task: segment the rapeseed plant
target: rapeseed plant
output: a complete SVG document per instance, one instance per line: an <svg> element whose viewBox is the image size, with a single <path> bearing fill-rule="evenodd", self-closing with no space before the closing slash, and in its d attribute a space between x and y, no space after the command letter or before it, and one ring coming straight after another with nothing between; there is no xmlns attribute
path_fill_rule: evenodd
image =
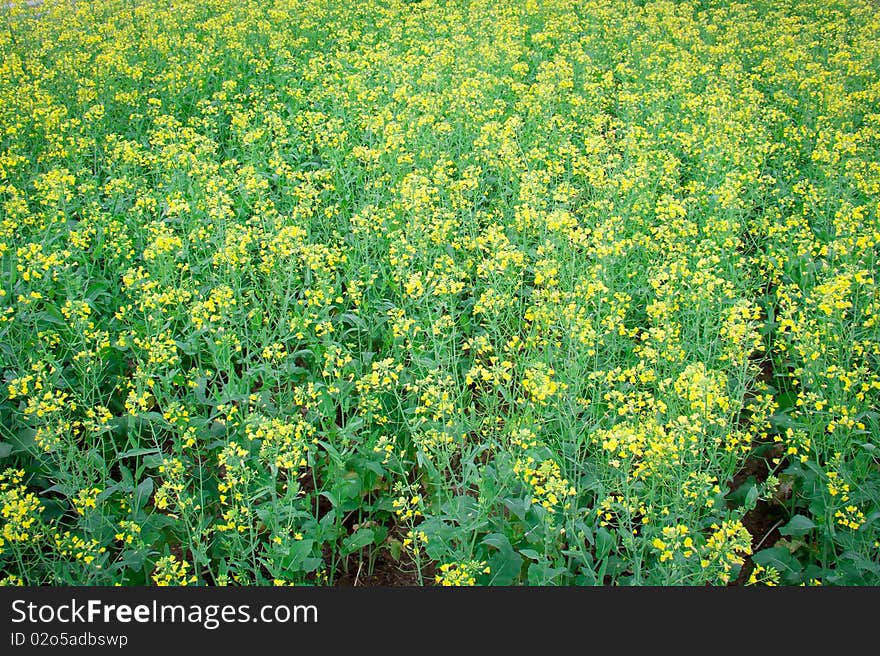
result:
<svg viewBox="0 0 880 656"><path fill-rule="evenodd" d="M0 427L3 584L330 584L383 553L414 581L442 584L875 584L880 581L878 472L880 325L877 267L880 133L880 19L867 0L640 3L444 0L353 4L310 0L69 3L47 0L37 8L15 1L0 9ZM780 521L778 545L747 531L749 514L769 506Z"/></svg>

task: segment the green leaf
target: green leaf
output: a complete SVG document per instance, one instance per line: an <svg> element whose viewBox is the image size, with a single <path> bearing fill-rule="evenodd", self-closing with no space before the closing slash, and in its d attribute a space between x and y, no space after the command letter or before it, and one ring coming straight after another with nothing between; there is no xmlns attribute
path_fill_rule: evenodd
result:
<svg viewBox="0 0 880 656"><path fill-rule="evenodd" d="M507 537L500 533L487 534L482 543L498 550L489 560L490 574L490 585L504 586L513 584L520 576L523 563L522 557L513 550Z"/></svg>
<svg viewBox="0 0 880 656"><path fill-rule="evenodd" d="M59 309L54 305L50 304L46 306L44 311L38 314L37 319L39 321L50 323L60 326L66 326L67 322L62 315Z"/></svg>
<svg viewBox="0 0 880 656"><path fill-rule="evenodd" d="M344 539L342 543L342 555L348 555L356 551L373 543L375 535L373 530L368 528L360 528L352 534Z"/></svg>
<svg viewBox="0 0 880 656"><path fill-rule="evenodd" d="M360 499L361 488L362 489L360 476L354 471L346 471L342 476L337 487L338 494L341 501L345 501L353 499Z"/></svg>
<svg viewBox="0 0 880 656"><path fill-rule="evenodd" d="M294 541L290 546L289 551L289 555L291 559L289 567L296 563L300 563L311 554L315 540L307 539L305 540Z"/></svg>
<svg viewBox="0 0 880 656"><path fill-rule="evenodd" d="M598 559L605 558L612 551L616 541L611 533L606 528L602 527L598 529L595 535L596 543L596 555Z"/></svg>
<svg viewBox="0 0 880 656"><path fill-rule="evenodd" d="M356 327L359 329L365 330L367 329L367 325L363 318L351 312L347 312L342 314L340 318L343 323L347 323Z"/></svg>
<svg viewBox="0 0 880 656"><path fill-rule="evenodd" d="M592 529L582 520L577 520L574 525L576 531L576 535L581 536L582 534L582 538L588 545L593 545L595 541L594 535Z"/></svg>
<svg viewBox="0 0 880 656"><path fill-rule="evenodd" d="M122 486L121 488L126 492L131 492L134 488L134 477L131 471L126 467L120 463L118 465Z"/></svg>
<svg viewBox="0 0 880 656"><path fill-rule="evenodd" d="M773 547L756 552L752 557L752 561L756 564L766 567L772 567L781 573L785 577L787 582L792 583L797 582L801 569L801 565L792 555L789 550L784 547Z"/></svg>
<svg viewBox="0 0 880 656"><path fill-rule="evenodd" d="M504 504L520 521L524 521L527 513L531 505L531 501L530 497L525 497L520 499L512 498L508 498L504 499Z"/></svg>
<svg viewBox="0 0 880 656"><path fill-rule="evenodd" d="M163 465L164 457L159 453L152 453L145 456L143 462L144 466L148 468L157 468Z"/></svg>
<svg viewBox="0 0 880 656"><path fill-rule="evenodd" d="M335 467L342 467L344 460L342 456L332 443L323 441L319 441L318 443L326 452L330 457Z"/></svg>
<svg viewBox="0 0 880 656"><path fill-rule="evenodd" d="M318 569L323 563L322 559L318 557L308 557L303 560L301 567L304 572L308 573Z"/></svg>
<svg viewBox="0 0 880 656"><path fill-rule="evenodd" d="M758 499L757 481L755 476L749 476L743 483L734 490L730 492L727 498L734 504L739 507L743 507L748 510L755 507L749 503L754 504Z"/></svg>
<svg viewBox="0 0 880 656"><path fill-rule="evenodd" d="M500 533L492 533L483 538L482 543L500 550L503 551L512 551L512 548L508 539L506 536Z"/></svg>
<svg viewBox="0 0 880 656"><path fill-rule="evenodd" d="M402 552L402 543L398 540L389 540L387 543L387 547L391 556L394 561L399 560Z"/></svg>
<svg viewBox="0 0 880 656"><path fill-rule="evenodd" d="M541 559L541 555L536 550L530 549L520 549L519 551L521 555L525 556L525 557L535 561L539 561Z"/></svg>
<svg viewBox="0 0 880 656"><path fill-rule="evenodd" d="M744 506L746 510L754 509L759 496L759 492L757 486L753 485L748 490L745 500Z"/></svg>
<svg viewBox="0 0 880 656"><path fill-rule="evenodd" d="M496 586L508 586L514 584L518 579L520 575L523 562L522 557L511 549L510 551L499 551L489 560L490 576L489 584Z"/></svg>
<svg viewBox="0 0 880 656"><path fill-rule="evenodd" d="M780 533L787 536L801 536L816 528L816 524L811 519L799 514L792 517L788 523L779 529Z"/></svg>
<svg viewBox="0 0 880 656"><path fill-rule="evenodd" d="M48 494L53 492L57 492L62 495L68 498L72 497L74 493L74 489L71 485L59 483L45 489L43 494Z"/></svg>
<svg viewBox="0 0 880 656"><path fill-rule="evenodd" d="M558 583L558 578L566 571L565 568L554 568L546 563L531 563L528 570L528 577L529 585L534 586L544 586Z"/></svg>
<svg viewBox="0 0 880 656"><path fill-rule="evenodd" d="M320 493L320 495L327 499L331 504L333 508L339 507L340 503L339 499L331 492L325 491Z"/></svg>
<svg viewBox="0 0 880 656"><path fill-rule="evenodd" d="M140 483L138 485L135 491L135 508L141 509L148 501L153 492L154 487L153 478L147 477Z"/></svg>
<svg viewBox="0 0 880 656"><path fill-rule="evenodd" d="M118 458L124 458L156 454L160 453L160 449L154 447L152 448L137 448L128 450L123 452L118 455Z"/></svg>

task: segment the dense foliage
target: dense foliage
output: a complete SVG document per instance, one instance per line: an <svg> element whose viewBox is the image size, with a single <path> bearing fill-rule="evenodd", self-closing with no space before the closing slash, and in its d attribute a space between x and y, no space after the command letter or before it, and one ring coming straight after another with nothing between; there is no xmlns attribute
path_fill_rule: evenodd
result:
<svg viewBox="0 0 880 656"><path fill-rule="evenodd" d="M0 566L6 584L318 584L401 580L429 584L880 584L880 297L877 282L880 206L880 21L875 3L837 0L729 2L250 0L47 2L32 7L17 1L0 10Z"/></svg>

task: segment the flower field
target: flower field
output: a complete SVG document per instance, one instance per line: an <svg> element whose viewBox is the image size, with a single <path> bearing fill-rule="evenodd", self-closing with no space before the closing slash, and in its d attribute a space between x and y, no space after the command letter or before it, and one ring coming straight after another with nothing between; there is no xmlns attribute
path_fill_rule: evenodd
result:
<svg viewBox="0 0 880 656"><path fill-rule="evenodd" d="M848 0L765 1L299 0L50 0L0 6L0 580L8 585L879 585L880 562L880 13L875 2Z"/></svg>

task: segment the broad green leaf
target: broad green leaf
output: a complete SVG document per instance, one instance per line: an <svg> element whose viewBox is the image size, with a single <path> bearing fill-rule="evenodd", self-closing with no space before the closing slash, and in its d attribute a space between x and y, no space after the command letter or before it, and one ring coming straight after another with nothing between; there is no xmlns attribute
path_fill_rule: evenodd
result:
<svg viewBox="0 0 880 656"><path fill-rule="evenodd" d="M344 539L342 543L342 555L347 555L356 551L373 543L375 538L374 531L368 528L360 528L352 534Z"/></svg>
<svg viewBox="0 0 880 656"><path fill-rule="evenodd" d="M787 536L800 536L805 534L816 528L816 524L811 519L799 514L793 516L790 521L779 529L780 533Z"/></svg>
<svg viewBox="0 0 880 656"><path fill-rule="evenodd" d="M160 450L154 447L146 447L142 448L138 448L127 450L119 454L117 458L126 458L146 455L159 454Z"/></svg>
<svg viewBox="0 0 880 656"><path fill-rule="evenodd" d="M154 487L153 478L147 477L136 487L135 494L135 508L141 509L148 501L153 492Z"/></svg>

